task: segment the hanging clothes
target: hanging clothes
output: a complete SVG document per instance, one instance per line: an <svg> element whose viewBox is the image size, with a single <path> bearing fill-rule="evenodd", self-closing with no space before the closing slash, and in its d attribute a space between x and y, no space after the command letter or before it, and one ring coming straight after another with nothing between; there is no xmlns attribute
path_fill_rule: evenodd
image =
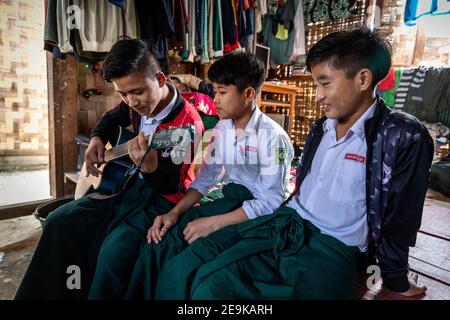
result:
<svg viewBox="0 0 450 320"><path fill-rule="evenodd" d="M404 21L407 26L414 26L419 18L426 15L439 15L450 14L450 0L421 0L420 2L417 0L407 0L405 4Z"/></svg>
<svg viewBox="0 0 450 320"><path fill-rule="evenodd" d="M244 0L243 3L245 22L245 26L247 38L247 42L245 47L247 52L253 52L254 45L256 44L255 33L254 34L255 25L255 21L256 1L254 0Z"/></svg>
<svg viewBox="0 0 450 320"><path fill-rule="evenodd" d="M108 2L121 8L123 7L123 4L124 0L108 0Z"/></svg>
<svg viewBox="0 0 450 320"><path fill-rule="evenodd" d="M208 19L208 6L206 0L198 0L199 24L199 45L200 49L199 51L201 56L199 60L201 64L205 64L209 62L208 47L208 24L209 26Z"/></svg>
<svg viewBox="0 0 450 320"><path fill-rule="evenodd" d="M219 57L223 56L223 47L224 41L223 34L222 11L222 0L213 0L214 19L213 34L213 43L214 57Z"/></svg>
<svg viewBox="0 0 450 320"><path fill-rule="evenodd" d="M391 67L389 71L387 76L381 81L380 82L377 87L379 91L387 91L391 89L395 86L395 68L393 67Z"/></svg>
<svg viewBox="0 0 450 320"><path fill-rule="evenodd" d="M299 0L296 11L294 19L294 38L293 51L291 57L288 59L292 62L296 62L300 56L306 56L306 46L305 27L305 23L303 11L303 0Z"/></svg>
<svg viewBox="0 0 450 320"><path fill-rule="evenodd" d="M224 54L228 53L238 48L239 48L238 36L238 32L237 27L238 22L236 14L236 9L235 0L221 0L222 8L222 12L223 16L222 22L223 30Z"/></svg>
<svg viewBox="0 0 450 320"><path fill-rule="evenodd" d="M186 27L188 23L188 18L185 5L185 0L172 0L172 8L173 6L172 15L173 13L172 19L174 24L174 28L175 32L173 34L169 39L169 47L173 48L180 53L187 49L186 39L186 35L187 29Z"/></svg>
<svg viewBox="0 0 450 320"><path fill-rule="evenodd" d="M304 12L306 24L313 22L325 22L348 18L356 14L357 14L358 4L358 0L304 0Z"/></svg>
<svg viewBox="0 0 450 320"><path fill-rule="evenodd" d="M190 23L191 23L190 18L189 0L182 0L183 10L183 14L185 17L185 34L184 32L185 45L183 49L179 52L180 58L186 61L188 59L190 50L190 28L191 30Z"/></svg>
<svg viewBox="0 0 450 320"><path fill-rule="evenodd" d="M400 83L397 90L394 109L401 110L413 115L422 121L433 123L439 122L446 126L450 126L450 68L437 68L420 66L415 68L407 69L402 74Z"/></svg>
<svg viewBox="0 0 450 320"><path fill-rule="evenodd" d="M189 52L187 59L186 57L186 62L194 62L194 59L197 55L196 49L197 29L196 25L197 23L196 4L196 0L189 0L188 6L189 18L189 38L188 36Z"/></svg>
<svg viewBox="0 0 450 320"><path fill-rule="evenodd" d="M98 1L72 0L72 3L80 8L81 14L81 27L78 31L81 40L82 48L79 48L80 51L109 52L112 46L118 41L121 36L127 36L133 38L138 38L138 30L136 17L135 2L132 0L124 0L121 8L106 1Z"/></svg>
<svg viewBox="0 0 450 320"><path fill-rule="evenodd" d="M270 64L285 64L289 62L289 60L293 53L294 39L294 32L289 32L287 40L279 40L272 31L277 30L280 20L281 15L282 17L282 12L280 13L277 9L279 17L275 15L267 14L263 17L263 28L262 32L263 40L263 44L270 47ZM293 2L295 8L294 15L299 4L299 0L289 0ZM295 16L291 15L292 23Z"/></svg>
<svg viewBox="0 0 450 320"><path fill-rule="evenodd" d="M75 25L81 22L81 26L79 28L85 28L83 21L77 21L78 17L75 15L76 11L72 12L73 16L67 19L67 10L70 4L70 0L59 0L56 5L57 37L58 41L57 42L59 50L63 53L68 53L73 51L73 47L70 43L70 29L76 29L79 27ZM74 23L73 27L67 25L68 20L73 23Z"/></svg>
<svg viewBox="0 0 450 320"><path fill-rule="evenodd" d="M256 5L255 17L254 28L254 34L256 34L262 31L262 18L267 12L267 0L257 0Z"/></svg>
<svg viewBox="0 0 450 320"><path fill-rule="evenodd" d="M406 108L422 108L424 100L424 91L425 85L424 83L428 68L424 66L419 66L416 71L409 88L408 93L405 104L405 111L408 112Z"/></svg>
<svg viewBox="0 0 450 320"><path fill-rule="evenodd" d="M395 102L395 96L402 74L402 68L398 67L396 68L392 68L394 71L394 86L391 88L385 91L381 91L381 93L385 102L387 106L391 108L394 106ZM381 90L380 87L377 89ZM384 87L387 88L388 86Z"/></svg>
<svg viewBox="0 0 450 320"><path fill-rule="evenodd" d="M170 37L175 31L175 29L172 18L172 9L171 0L155 0L151 1L145 0L135 0L136 11L139 19L140 35L142 39L150 40L154 44L156 52L155 51L155 56L159 61L164 72L168 72L169 67L168 58L168 52L167 37Z"/></svg>
<svg viewBox="0 0 450 320"><path fill-rule="evenodd" d="M211 1L207 1L208 11L208 15L207 13L208 19L208 55L211 60L214 56L213 42L214 32L213 34L214 19L214 0L209 0Z"/></svg>
<svg viewBox="0 0 450 320"><path fill-rule="evenodd" d="M248 38L249 34L247 28L246 14L245 13L243 4L243 0L235 0L235 5L237 24L237 30L239 46L243 48L247 47L248 43Z"/></svg>
<svg viewBox="0 0 450 320"><path fill-rule="evenodd" d="M348 18L357 13L357 0L330 0L329 3L329 10L328 12L330 20L333 21L339 19L344 19Z"/></svg>
<svg viewBox="0 0 450 320"><path fill-rule="evenodd" d="M424 120L430 122L441 122L444 126L450 127L450 68L438 68L430 67L427 72L425 79L424 102L424 111L425 115Z"/></svg>
<svg viewBox="0 0 450 320"><path fill-rule="evenodd" d="M58 46L58 42L57 19L57 0L47 0L46 3L46 13L44 31L44 44L49 46L45 50L53 51L52 47Z"/></svg>
<svg viewBox="0 0 450 320"><path fill-rule="evenodd" d="M425 71L421 71L417 68L411 68L407 69L404 69L401 78L399 85L397 89L394 107L393 109L402 110L405 105L408 96L408 92L413 81L414 78L417 85L423 82L423 78L425 75Z"/></svg>

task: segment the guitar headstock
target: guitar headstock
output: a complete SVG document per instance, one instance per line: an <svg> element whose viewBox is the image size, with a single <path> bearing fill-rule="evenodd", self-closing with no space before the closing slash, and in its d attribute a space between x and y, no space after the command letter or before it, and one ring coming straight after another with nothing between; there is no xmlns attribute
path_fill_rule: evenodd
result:
<svg viewBox="0 0 450 320"><path fill-rule="evenodd" d="M195 132L192 125L187 125L189 126L185 126L178 128L173 128L160 131L155 133L153 137L150 142L150 148L155 149L163 149L172 148L176 146L181 143L190 143L193 141Z"/></svg>

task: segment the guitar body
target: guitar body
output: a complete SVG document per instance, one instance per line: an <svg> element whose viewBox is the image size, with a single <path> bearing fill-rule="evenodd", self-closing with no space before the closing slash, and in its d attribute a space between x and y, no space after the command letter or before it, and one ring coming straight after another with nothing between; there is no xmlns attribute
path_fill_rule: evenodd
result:
<svg viewBox="0 0 450 320"><path fill-rule="evenodd" d="M125 174L128 170L132 167L133 163L127 155L118 159L110 161L100 166L99 170L103 173L97 177L90 175L87 176L86 163L83 164L77 184L74 197L75 200L93 191L107 194L111 194L113 192L115 185ZM118 126L116 142L114 146L122 144L134 138L136 135L128 130ZM113 147L109 142L106 146L107 151Z"/></svg>

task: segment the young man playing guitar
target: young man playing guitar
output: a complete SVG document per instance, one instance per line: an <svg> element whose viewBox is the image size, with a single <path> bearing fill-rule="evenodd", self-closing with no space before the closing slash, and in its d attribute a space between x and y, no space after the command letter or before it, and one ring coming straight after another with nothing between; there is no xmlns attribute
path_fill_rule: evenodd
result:
<svg viewBox="0 0 450 320"><path fill-rule="evenodd" d="M88 195L64 205L49 214L44 226L42 235L28 269L16 294L16 299L85 299L89 294L93 280L112 274L116 276L115 269L127 268L126 261L133 267L133 256L139 253L139 246L145 238L155 216L168 211L182 198L185 190L194 177L192 161L174 161L176 154L169 149L163 150L150 149L146 137L160 131L176 127L192 126L197 134L201 134L203 130L201 119L196 110L180 96L175 87L166 82L166 78L153 54L149 43L136 39L119 40L112 48L104 62L104 78L113 84L123 101L103 116L91 133L91 140L85 155L85 166L88 173L94 176L101 174L99 167L104 161L106 143L114 141L117 128L132 126L136 137L127 142L129 157L134 164L134 170L118 183L111 197ZM195 158L194 139L190 140L189 160ZM95 286L97 292L112 289L105 286L101 287ZM80 279L69 278L76 272Z"/></svg>

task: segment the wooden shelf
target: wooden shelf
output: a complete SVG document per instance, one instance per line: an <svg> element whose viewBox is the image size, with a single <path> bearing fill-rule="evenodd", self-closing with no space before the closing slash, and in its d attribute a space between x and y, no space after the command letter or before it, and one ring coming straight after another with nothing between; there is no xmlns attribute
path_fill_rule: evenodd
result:
<svg viewBox="0 0 450 320"><path fill-rule="evenodd" d="M267 106L281 107L285 107L289 108L289 120L288 135L292 138L292 133L294 122L294 118L296 98L297 93L301 92L300 88L284 84L285 83L269 82L264 82L260 93L258 97L258 104L264 113ZM264 93L270 93L288 95L289 97L289 102L274 100L263 100L262 97Z"/></svg>
<svg viewBox="0 0 450 320"><path fill-rule="evenodd" d="M274 100L265 100L267 101L262 101L260 104L260 106L271 106L286 107L290 107L290 103L285 103Z"/></svg>

